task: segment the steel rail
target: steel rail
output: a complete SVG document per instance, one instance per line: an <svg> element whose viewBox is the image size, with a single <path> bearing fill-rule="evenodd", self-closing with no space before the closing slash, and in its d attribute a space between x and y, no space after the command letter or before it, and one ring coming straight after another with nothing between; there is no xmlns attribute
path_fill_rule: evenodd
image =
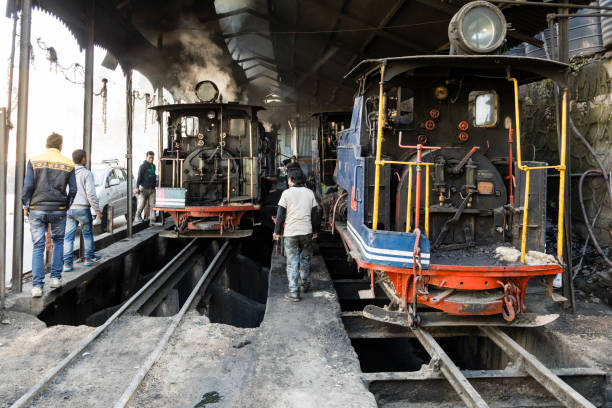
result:
<svg viewBox="0 0 612 408"><path fill-rule="evenodd" d="M166 331L156 347L149 355L144 364L139 371L134 377L118 401L115 403L114 408L123 408L129 404L139 386L157 360L184 316L190 308L193 301L203 285L207 278L213 270L220 266L219 260L226 254L229 247L229 241L227 240L215 256L199 280L186 301L178 313L174 317L171 324Z"/></svg>
<svg viewBox="0 0 612 408"><path fill-rule="evenodd" d="M164 274L166 270L182 257L185 252L195 244L197 240L193 239L169 262L159 271L135 294L126 301L103 325L99 327L75 348L71 353L45 374L43 378L9 407L12 408L19 408L24 407L34 400L34 398L49 385L54 378L68 365L74 361L81 353L88 346L109 326L129 308L131 304L143 294L158 278Z"/></svg>
<svg viewBox="0 0 612 408"><path fill-rule="evenodd" d="M436 341L431 334L424 330L419 328L413 328L412 330L416 337L433 359L438 359L441 364L440 370L465 404L469 407L476 407L483 408L488 407L488 405L446 353Z"/></svg>
<svg viewBox="0 0 612 408"><path fill-rule="evenodd" d="M480 327L480 330L505 352L510 357L516 361L521 361L526 371L539 383L557 399L566 406L571 407L584 407L595 408L595 406L546 367L532 354L526 350L500 329L491 327Z"/></svg>

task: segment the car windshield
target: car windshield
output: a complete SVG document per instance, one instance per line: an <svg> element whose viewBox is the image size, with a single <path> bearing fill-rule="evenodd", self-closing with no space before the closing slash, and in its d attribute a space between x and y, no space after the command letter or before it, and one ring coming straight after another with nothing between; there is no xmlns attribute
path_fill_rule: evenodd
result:
<svg viewBox="0 0 612 408"><path fill-rule="evenodd" d="M92 169L92 174L93 172L94 178L95 186L98 187L103 185L104 180L104 176L105 172L104 169Z"/></svg>

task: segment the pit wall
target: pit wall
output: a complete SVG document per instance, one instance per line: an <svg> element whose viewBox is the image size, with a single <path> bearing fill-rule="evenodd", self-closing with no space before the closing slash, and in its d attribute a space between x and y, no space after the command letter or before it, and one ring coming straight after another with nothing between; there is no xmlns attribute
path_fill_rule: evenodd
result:
<svg viewBox="0 0 612 408"><path fill-rule="evenodd" d="M595 150L606 169L612 169L612 87L610 83L612 75L612 60L595 57L574 57L571 63L574 72L570 76L570 85L568 95L570 102L570 114L576 126ZM555 113L554 84L548 80L521 87L522 139L522 153L524 161L535 158L554 164L559 163ZM592 221L600 207L603 206L596 223L594 230L602 247L612 245L612 208L608 199L605 183L602 177L590 177L585 180L583 192L586 211ZM571 173L581 173L590 169L599 169L597 162L579 139L574 135L568 123L568 134L571 144ZM574 231L582 241L587 235L580 208L578 193L578 185L579 177L572 177L572 190L571 205ZM558 199L558 178L550 177L549 182L548 206L550 211L556 212L556 203ZM556 214L549 213L549 216L556 217ZM552 171L549 175L559 173Z"/></svg>

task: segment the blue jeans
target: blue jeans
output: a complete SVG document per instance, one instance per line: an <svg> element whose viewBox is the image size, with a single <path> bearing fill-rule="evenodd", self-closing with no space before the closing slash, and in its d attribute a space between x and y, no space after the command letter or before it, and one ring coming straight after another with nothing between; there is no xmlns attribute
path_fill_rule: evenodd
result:
<svg viewBox="0 0 612 408"><path fill-rule="evenodd" d="M51 276L55 278L61 278L63 249L66 220L66 211L46 211L32 210L29 214L29 221L33 244L32 261L33 286L43 287L45 274L44 267L44 255L46 243L45 234L50 224L53 246Z"/></svg>
<svg viewBox="0 0 612 408"><path fill-rule="evenodd" d="M95 246L92 228L92 216L89 208L78 208L68 210L66 224L63 255L63 261L64 265L73 265L73 248L75 236L78 224L80 223L83 237L85 257L87 259L94 259Z"/></svg>
<svg viewBox="0 0 612 408"><path fill-rule="evenodd" d="M313 252L312 243L312 234L284 237L284 244L286 260L286 269L290 293L298 293L299 287L298 277L301 277L301 284L307 286L311 285L311 277L310 270L311 256ZM299 265L299 274L298 272Z"/></svg>

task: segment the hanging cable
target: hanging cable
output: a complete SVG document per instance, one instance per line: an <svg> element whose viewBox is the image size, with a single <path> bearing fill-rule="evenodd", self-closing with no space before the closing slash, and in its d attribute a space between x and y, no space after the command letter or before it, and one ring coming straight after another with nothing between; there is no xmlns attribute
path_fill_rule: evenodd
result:
<svg viewBox="0 0 612 408"><path fill-rule="evenodd" d="M609 195L610 201L611 206L612 204L612 189L610 186L610 177L608 172L599 158L593 147L591 145L577 128L574 123L570 115L568 115L570 125L573 131L593 156L599 167L602 175L606 182L606 187Z"/></svg>
<svg viewBox="0 0 612 408"><path fill-rule="evenodd" d="M105 135L107 131L107 85L108 81L105 77L102 80L102 86L101 90L97 93L94 93L95 96L101 96L102 100L102 119L104 131Z"/></svg>
<svg viewBox="0 0 612 408"><path fill-rule="evenodd" d="M587 216L586 210L584 205L583 190L583 184L586 177L591 173L600 174L605 178L606 177L602 171L597 169L591 169L584 172L580 178L578 188L579 199L582 212L586 228L593 243L598 252L609 266L612 266L612 261L605 254L599 244L596 238ZM610 185L606 183L608 186Z"/></svg>

